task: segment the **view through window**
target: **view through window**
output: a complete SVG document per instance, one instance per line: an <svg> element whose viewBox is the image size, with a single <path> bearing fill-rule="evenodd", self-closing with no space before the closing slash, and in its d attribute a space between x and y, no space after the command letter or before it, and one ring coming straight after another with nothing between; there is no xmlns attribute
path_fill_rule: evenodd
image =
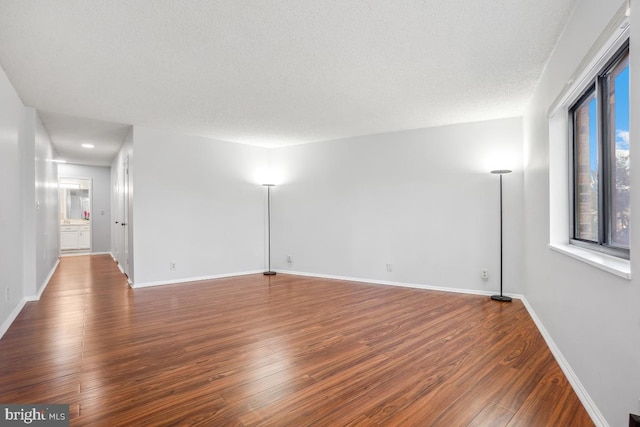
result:
<svg viewBox="0 0 640 427"><path fill-rule="evenodd" d="M573 207L572 243L594 248L621 257L629 258L630 195L629 102L629 49L627 44L616 54L583 94L570 109L573 133Z"/></svg>

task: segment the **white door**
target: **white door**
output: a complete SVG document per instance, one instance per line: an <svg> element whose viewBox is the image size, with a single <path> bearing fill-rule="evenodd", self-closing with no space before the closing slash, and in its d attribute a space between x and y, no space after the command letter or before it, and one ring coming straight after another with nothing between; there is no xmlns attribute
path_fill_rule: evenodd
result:
<svg viewBox="0 0 640 427"><path fill-rule="evenodd" d="M120 227L121 211L121 191L120 187L122 182L120 169L116 169L114 176L113 174L112 193L113 194L112 201L112 218L114 219L114 223L111 228L111 234L113 253L118 264L122 266L121 247L122 249L121 236L121 225Z"/></svg>
<svg viewBox="0 0 640 427"><path fill-rule="evenodd" d="M123 209L122 222L122 239L124 246L124 263L123 268L126 275L130 277L129 258L129 183L129 157L126 156L123 163L123 185L122 192L123 198L122 205Z"/></svg>

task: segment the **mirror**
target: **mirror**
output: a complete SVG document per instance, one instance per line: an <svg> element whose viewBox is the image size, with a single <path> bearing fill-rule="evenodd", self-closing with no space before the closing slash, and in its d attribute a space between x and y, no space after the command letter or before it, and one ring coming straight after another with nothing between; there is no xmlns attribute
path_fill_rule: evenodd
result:
<svg viewBox="0 0 640 427"><path fill-rule="evenodd" d="M82 220L89 221L91 217L90 206L89 188L90 184L90 180L74 179L60 179L59 196L60 215L61 221L76 220Z"/></svg>
<svg viewBox="0 0 640 427"><path fill-rule="evenodd" d="M66 200L65 203L65 219L89 219L88 190L84 189L75 190L73 189L66 189L64 196Z"/></svg>

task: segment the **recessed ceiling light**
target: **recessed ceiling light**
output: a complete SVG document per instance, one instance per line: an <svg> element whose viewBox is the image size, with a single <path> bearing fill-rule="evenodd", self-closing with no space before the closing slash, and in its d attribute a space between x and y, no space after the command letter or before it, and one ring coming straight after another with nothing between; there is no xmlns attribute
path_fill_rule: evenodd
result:
<svg viewBox="0 0 640 427"><path fill-rule="evenodd" d="M73 189L78 189L80 188L80 184L78 183L60 182L59 185L60 188Z"/></svg>
<svg viewBox="0 0 640 427"><path fill-rule="evenodd" d="M92 144L86 143L81 144L82 147L87 148L94 148L96 147Z"/></svg>

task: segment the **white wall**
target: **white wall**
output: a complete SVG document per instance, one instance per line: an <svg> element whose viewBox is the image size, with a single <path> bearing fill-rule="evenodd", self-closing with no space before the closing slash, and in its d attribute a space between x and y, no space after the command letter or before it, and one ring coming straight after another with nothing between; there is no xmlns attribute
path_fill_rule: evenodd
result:
<svg viewBox="0 0 640 427"><path fill-rule="evenodd" d="M59 244L58 231L57 164L51 161L55 158L55 153L48 134L39 116L33 108L24 107L24 137L21 145L22 155L22 206L20 210L22 219L23 259L23 282L24 296L31 298L37 297L44 288L58 261L58 252Z"/></svg>
<svg viewBox="0 0 640 427"><path fill-rule="evenodd" d="M53 268L57 265L59 249L59 241L58 186L58 165L50 160L55 159L55 153L49 136L40 118L34 109L26 108L27 118L27 129L33 129L35 157L28 160L35 165L34 172L35 182L29 183L35 190L35 250L35 283L36 289L32 290L26 289L26 295L38 295L46 285ZM33 206L33 199L30 205Z"/></svg>
<svg viewBox="0 0 640 427"><path fill-rule="evenodd" d="M514 118L376 135L274 149L270 154L273 169L282 175L282 183L273 189L272 206L272 267L281 270L472 290L483 292L496 292L499 288L499 177L488 172L494 168L510 168L515 172L504 177L505 248L504 271L505 293L524 293L522 277L522 119ZM489 268L489 281L481 280L481 268ZM287 264L287 255L292 257L293 263ZM386 264L392 264L392 272L387 271Z"/></svg>
<svg viewBox="0 0 640 427"><path fill-rule="evenodd" d="M22 229L23 295L30 298L37 297L44 288L58 261L58 232L57 165L51 161L56 156L48 134L35 110L28 107L24 109L24 135L21 146L22 154L22 206L20 210L22 219Z"/></svg>
<svg viewBox="0 0 640 427"><path fill-rule="evenodd" d="M631 228L632 281L626 280L549 249L549 128L545 112L565 86L567 81L596 39L621 5L621 1L585 0L577 3L575 11L539 83L524 120L525 160L524 192L525 196L525 279L528 300L593 401L610 426L626 425L629 412L640 413L640 312L638 305L640 298L640 282L637 277L639 266L640 226ZM631 91L640 83L640 57L632 46L640 45L640 26L631 24ZM631 96L631 135L634 140L640 120L640 98ZM640 223L640 197L633 196L631 210L634 224ZM632 169L632 188L640 188L640 171ZM640 10L634 10L633 22L640 16Z"/></svg>
<svg viewBox="0 0 640 427"><path fill-rule="evenodd" d="M133 149L135 153L135 169L132 176L135 190L134 220L133 237L136 286L255 271L264 269L264 190L255 179L256 171L265 165L266 149L135 126L133 132ZM176 270L170 271L170 262L176 262Z"/></svg>
<svg viewBox="0 0 640 427"><path fill-rule="evenodd" d="M60 164L58 168L58 177L83 178L92 180L91 200L92 204L91 221L91 232L92 236L91 245L91 249L92 253L109 253L111 248L111 172L109 167L93 166L70 164Z"/></svg>
<svg viewBox="0 0 640 427"><path fill-rule="evenodd" d="M3 194L0 200L0 269L1 273L0 278L0 336L4 332L12 318L12 314L19 306L24 295L23 288L23 249L22 226L22 187L23 175L21 147L24 136L24 108L18 96L5 75L4 71L0 69L0 182L2 182ZM11 295L8 302L5 297L7 287Z"/></svg>
<svg viewBox="0 0 640 427"><path fill-rule="evenodd" d="M20 210L22 218L22 238L23 242L22 246L23 250L22 254L23 270L22 279L23 295L27 296L36 294L37 283L37 271L36 240L38 236L36 224L36 190L35 186L36 166L35 155L36 157L36 125L35 111L26 107L24 110L24 120L23 137L21 145L22 155L22 206Z"/></svg>
<svg viewBox="0 0 640 427"><path fill-rule="evenodd" d="M0 179L3 183L4 192L0 202L0 269L3 273L0 285L0 336L5 332L27 299L36 298L43 289L49 276L57 264L58 243L57 232L57 165L51 161L55 154L48 135L40 119L34 109L24 107L4 74L0 70Z"/></svg>

